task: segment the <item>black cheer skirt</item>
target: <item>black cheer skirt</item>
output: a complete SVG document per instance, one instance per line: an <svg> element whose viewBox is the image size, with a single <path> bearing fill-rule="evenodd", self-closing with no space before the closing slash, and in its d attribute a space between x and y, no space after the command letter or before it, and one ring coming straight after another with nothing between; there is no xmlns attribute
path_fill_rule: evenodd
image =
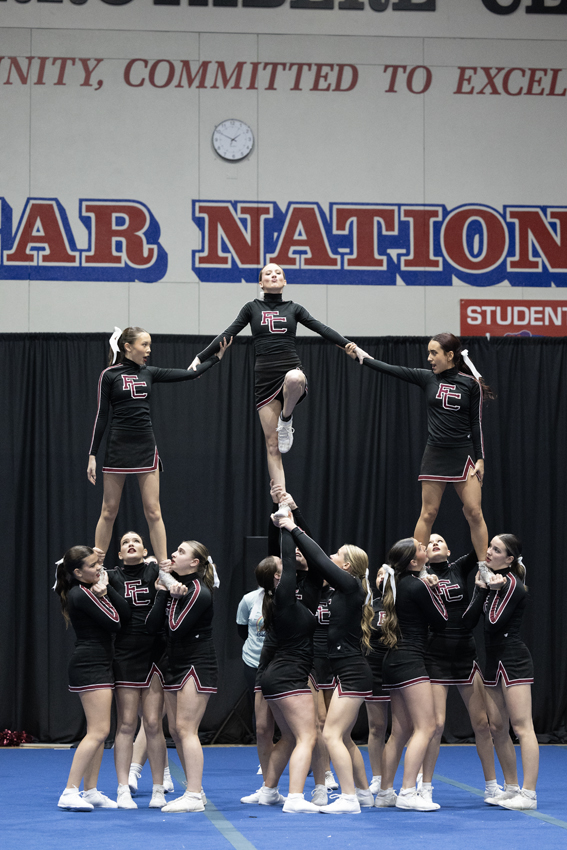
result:
<svg viewBox="0 0 567 850"><path fill-rule="evenodd" d="M505 687L523 684L533 684L534 678L534 669L532 657L526 645L517 639L492 646L486 646L486 661L484 674L485 686L495 688L501 676Z"/></svg>
<svg viewBox="0 0 567 850"><path fill-rule="evenodd" d="M416 648L405 647L401 648L390 649L385 656L383 664L383 687L386 691L396 689L400 689L423 682L430 681L425 662L425 652Z"/></svg>
<svg viewBox="0 0 567 850"><path fill-rule="evenodd" d="M475 465L473 448L472 443L465 446L445 447L427 444L423 456L418 481L464 482Z"/></svg>
<svg viewBox="0 0 567 850"><path fill-rule="evenodd" d="M213 694L217 692L218 674L218 667L214 644L210 637L203 640L196 639L190 643L185 643L181 646L170 644L159 664L164 676L164 691L180 691L190 679L193 679L195 687L198 693Z"/></svg>
<svg viewBox="0 0 567 850"><path fill-rule="evenodd" d="M338 697L345 697L367 699L372 695L372 674L367 659L362 654L342 657L331 657L330 661L331 667L337 681Z"/></svg>
<svg viewBox="0 0 567 850"><path fill-rule="evenodd" d="M164 652L164 642L161 636L156 637L148 634L125 634L119 633L116 639L115 644L113 667L116 687L127 687L143 689L149 687L154 674L157 674L163 687L164 682L162 673L158 664Z"/></svg>
<svg viewBox="0 0 567 850"><path fill-rule="evenodd" d="M313 666L309 677L315 690L334 690L336 686L336 681L328 656L318 656L316 655L313 660Z"/></svg>
<svg viewBox="0 0 567 850"><path fill-rule="evenodd" d="M110 432L108 439L103 469L103 473L126 474L136 474L147 473L163 469L156 444L154 434L152 429L140 431L115 429Z"/></svg>
<svg viewBox="0 0 567 850"><path fill-rule="evenodd" d="M75 693L81 693L94 690L114 688L114 679L112 662L113 658L113 643L111 639L104 643L94 640L90 641L86 640L76 643L75 648L68 665L69 691Z"/></svg>
<svg viewBox="0 0 567 850"><path fill-rule="evenodd" d="M366 657L372 674L372 695L366 698L366 702L386 702L390 701L390 696L388 691L384 690L383 683L383 665L386 651L382 652L373 652Z"/></svg>
<svg viewBox="0 0 567 850"><path fill-rule="evenodd" d="M453 633L445 632L431 635L426 650L425 663L431 682L435 684L452 685L471 685L477 672L482 678L482 674L478 664L475 639L471 633Z"/></svg>
<svg viewBox="0 0 567 850"><path fill-rule="evenodd" d="M312 668L313 659L310 654L304 655L296 653L288 654L283 652L280 654L276 654L260 676L260 683L262 694L266 700L276 700L303 694L311 694L308 683L309 675Z"/></svg>
<svg viewBox="0 0 567 850"><path fill-rule="evenodd" d="M269 356L257 356L255 362L255 398L257 411L273 400L278 400L283 405L283 384L287 372L294 369L304 372L297 353L275 359ZM307 394L307 377L305 391L297 403L301 403Z"/></svg>

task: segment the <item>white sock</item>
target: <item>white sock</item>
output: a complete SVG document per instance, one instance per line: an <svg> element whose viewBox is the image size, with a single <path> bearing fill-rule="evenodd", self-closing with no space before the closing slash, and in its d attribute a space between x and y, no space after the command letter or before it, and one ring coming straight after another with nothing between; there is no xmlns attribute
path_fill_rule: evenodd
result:
<svg viewBox="0 0 567 850"><path fill-rule="evenodd" d="M304 794L302 793L288 793L287 799L289 800L298 799L304 799Z"/></svg>
<svg viewBox="0 0 567 850"><path fill-rule="evenodd" d="M416 786L412 786L414 787L407 788L403 788L400 790L400 794L405 795L416 794L417 792Z"/></svg>
<svg viewBox="0 0 567 850"><path fill-rule="evenodd" d="M431 782L423 782L422 785L422 790L432 790L433 787Z"/></svg>
<svg viewBox="0 0 567 850"><path fill-rule="evenodd" d="M119 782L118 787L118 793L121 793L121 791L128 792L126 793L130 794L130 789L128 784L120 784Z"/></svg>
<svg viewBox="0 0 567 850"><path fill-rule="evenodd" d="M346 794L343 793L342 796L344 799L349 801L356 802L357 798L356 793L352 795Z"/></svg>
<svg viewBox="0 0 567 850"><path fill-rule="evenodd" d="M523 788L522 787L521 793L525 796L526 796L530 799L536 799L537 795L535 790L530 790Z"/></svg>
<svg viewBox="0 0 567 850"><path fill-rule="evenodd" d="M515 784L509 784L505 783L504 788L505 791L515 791L520 792L520 788L519 785Z"/></svg>

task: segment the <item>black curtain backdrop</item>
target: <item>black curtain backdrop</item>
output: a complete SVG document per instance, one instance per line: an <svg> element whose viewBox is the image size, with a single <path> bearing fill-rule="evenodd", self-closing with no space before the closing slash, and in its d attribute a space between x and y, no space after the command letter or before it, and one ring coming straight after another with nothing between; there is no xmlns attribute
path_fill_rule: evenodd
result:
<svg viewBox="0 0 567 850"><path fill-rule="evenodd" d="M66 631L52 587L55 561L73 544L92 544L102 498L102 474L95 488L86 479L87 454L95 413L98 376L107 363L107 334L2 334L0 479L2 502L3 591L0 595L0 728L28 731L43 742L68 742L80 738L83 722L79 699L67 691L67 664L73 645L72 630ZM534 717L540 740L566 739L567 678L565 537L567 446L567 346L564 339L472 339L466 340L472 359L499 396L485 407L483 422L487 455L483 503L490 534L512 530L523 539L530 598L523 634L535 660ZM264 445L253 397L253 352L251 338L237 338L223 362L196 382L156 386L152 402L154 427L165 470L161 479L162 505L170 551L184 538L203 540L217 563L222 584L215 601L215 639L221 670L219 694L211 699L201 728L212 733L220 727L245 688L234 613L242 594L253 585L244 565L244 537L266 534L270 503ZM295 446L285 460L287 487L301 506L319 543L329 552L350 541L368 550L374 577L391 543L412 533L420 508L419 465L426 438L426 414L420 389L363 368L320 338L299 338L297 347L309 379L309 398L295 411ZM371 355L399 365L425 366L427 338L358 338ZM151 363L162 366L186 367L210 337L155 335ZM449 486L434 530L447 537L454 558L470 550L470 539L458 498ZM117 551L119 534L134 528L148 536L135 477L127 482L110 553ZM464 740L472 734L464 710L457 709L449 716L448 740ZM241 741L242 726L228 723L223 741Z"/></svg>

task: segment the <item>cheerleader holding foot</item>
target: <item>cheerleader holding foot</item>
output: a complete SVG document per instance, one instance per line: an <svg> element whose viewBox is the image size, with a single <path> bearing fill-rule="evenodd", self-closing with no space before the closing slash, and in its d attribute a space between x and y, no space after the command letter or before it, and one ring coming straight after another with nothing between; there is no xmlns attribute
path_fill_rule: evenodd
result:
<svg viewBox="0 0 567 850"><path fill-rule="evenodd" d="M105 743L110 730L112 695L114 684L112 668L112 636L120 630L121 620L128 622L130 613L127 603L108 583L108 579L99 563L99 556L91 547L75 546L68 550L58 567L55 591L60 595L62 612L67 624L71 623L76 634L75 648L69 663L69 691L79 694L87 723L87 733L76 749L66 787L58 802L59 809L74 811L92 811L95 807L116 808L118 804L97 790L97 781ZM84 792L79 790L83 780Z"/></svg>
<svg viewBox="0 0 567 850"><path fill-rule="evenodd" d="M216 353L223 338L233 337L250 323L255 352L255 391L256 403L266 443L269 478L285 489L285 478L281 455L289 451L293 442L292 418L296 405L302 402L307 393L307 380L295 347L296 328L300 323L344 349L349 341L310 315L304 307L291 301L282 301L282 293L286 283L284 271L274 263L270 263L261 270L259 282L265 298L246 303L231 326L196 357L190 367L196 368L207 358Z"/></svg>
<svg viewBox="0 0 567 850"><path fill-rule="evenodd" d="M231 341L221 340L215 355L195 369L165 369L146 365L151 351L151 337L143 328L128 327L116 338L118 331L112 336L108 368L100 374L98 389L98 406L89 455L87 476L92 485L96 484L96 457L107 423L111 406L113 415L103 468L104 480L103 504L95 535L95 547L107 552L126 477L131 474L137 475L146 519L154 552L159 562L165 561L167 557L166 534L159 501L159 472L162 467L154 437L150 415L150 397L153 384L185 381L195 379L221 360Z"/></svg>
<svg viewBox="0 0 567 850"><path fill-rule="evenodd" d="M182 542L171 558L172 568L171 573L176 582L168 591L158 578L157 593L153 607L146 620L146 628L150 634L158 634L167 622L167 649L160 664L164 677L164 688L169 728L187 779L187 789L183 796L164 806L161 811L168 813L204 811L204 793L202 789L203 753L198 734L199 726L207 706L210 695L217 692L217 662L212 636L213 602L213 589L215 585L214 565L207 549L202 543L193 540Z"/></svg>
<svg viewBox="0 0 567 850"><path fill-rule="evenodd" d="M435 733L435 710L431 683L425 665L425 651L429 624L440 630L447 621L448 615L438 588L437 576L419 577L427 557L425 546L415 539L409 538L397 542L390 550L385 567L387 575L384 581L383 602L385 613L382 623L383 641L389 650L383 662L383 685L391 693L392 731L383 752L381 789L376 796L375 806L430 811L438 809L439 805L423 797L416 789L417 776L428 746ZM407 744L402 787L397 798L392 786L405 744Z"/></svg>
<svg viewBox="0 0 567 850"><path fill-rule="evenodd" d="M413 534L416 539L427 546L446 485L452 483L463 505L463 511L470 527L471 537L478 561L483 561L488 543L488 534L481 507L481 490L484 473L484 450L481 423L483 397L492 398L493 394L471 362L459 339L450 333L441 333L431 339L428 346L428 359L432 370L399 367L374 359L353 344L347 347L347 353L354 359L358 359L370 368L420 386L425 391L428 414L428 438L418 479L422 485L422 510Z"/></svg>
<svg viewBox="0 0 567 850"><path fill-rule="evenodd" d="M533 725L531 689L534 674L533 663L529 650L520 638L520 628L527 600L527 588L524 583L526 572L521 555L521 543L514 534L500 534L492 539L487 551L486 564L492 575L487 584L477 572L473 599L462 620L472 629L481 614L483 615L486 653L485 683L488 713L492 735L499 755L498 743L509 739L510 723L519 741L524 778L522 789L518 787L515 758L511 764L502 765L506 781L505 789L484 802L510 809L525 810L537 809L536 785L539 767L539 748Z"/></svg>

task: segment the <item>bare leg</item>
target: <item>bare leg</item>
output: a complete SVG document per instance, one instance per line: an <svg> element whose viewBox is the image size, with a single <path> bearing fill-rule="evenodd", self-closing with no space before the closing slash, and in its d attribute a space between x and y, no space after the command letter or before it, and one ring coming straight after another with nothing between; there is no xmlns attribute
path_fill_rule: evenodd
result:
<svg viewBox="0 0 567 850"><path fill-rule="evenodd" d="M366 702L369 728L368 743L368 752L373 776L382 776L382 756L384 750L388 716L388 702Z"/></svg>
<svg viewBox="0 0 567 850"><path fill-rule="evenodd" d="M519 740L520 746L523 770L523 788L535 792L539 768L539 747L533 726L532 711L531 685L516 685L502 689L513 729Z"/></svg>
<svg viewBox="0 0 567 850"><path fill-rule="evenodd" d="M266 443L268 472L270 479L274 481L274 485L281 485L285 491L285 477L281 453L279 453L277 428L279 416L281 411L281 403L275 400L262 407L258 412Z"/></svg>
<svg viewBox="0 0 567 850"><path fill-rule="evenodd" d="M140 690L135 688L121 688L115 688L117 712L117 726L114 750L114 758L116 771L119 785L128 785L128 776L133 754L133 741L138 721L138 712L140 701Z"/></svg>
<svg viewBox="0 0 567 850"><path fill-rule="evenodd" d="M139 730L134 742L133 748L132 761L137 764L143 766L147 759L147 741L144 727L143 718Z"/></svg>
<svg viewBox="0 0 567 850"><path fill-rule="evenodd" d="M516 757L509 731L510 720L502 689L501 679L497 686L485 688L486 700L491 733L494 742L494 746L503 772L506 785L518 785Z"/></svg>
<svg viewBox="0 0 567 850"><path fill-rule="evenodd" d="M282 416L288 419L292 414L297 403L305 391L306 381L305 374L300 370L294 369L287 372L284 380L283 391L284 402L282 412Z"/></svg>
<svg viewBox="0 0 567 850"><path fill-rule="evenodd" d="M114 523L119 507L123 488L125 483L126 475L120 474L104 473L103 478L104 485L103 496L103 502L100 517L98 521L95 533L95 546L106 553L111 540Z"/></svg>
<svg viewBox="0 0 567 850"><path fill-rule="evenodd" d="M335 689L328 711L323 734L324 740L333 763L343 794L354 795L355 791L353 761L351 751L346 743L357 719L362 699L346 697L340 698ZM357 780L362 781L359 769L357 764ZM367 787L367 783L358 787Z"/></svg>
<svg viewBox="0 0 567 850"><path fill-rule="evenodd" d="M483 769L484 777L486 782L495 780L494 748L487 713L485 691L481 676L476 674L472 685L457 686L469 714L475 737L477 752Z"/></svg>
<svg viewBox="0 0 567 850"><path fill-rule="evenodd" d="M488 543L488 530L483 515L481 503L482 493L481 485L476 475L470 474L466 482L454 483L455 489L463 504L463 511L470 528L472 543L479 561L485 560Z"/></svg>
<svg viewBox="0 0 567 850"><path fill-rule="evenodd" d="M413 729L412 721L403 699L397 690L392 690L391 695L392 723L391 735L385 745L382 758L382 791L393 787L395 776L402 754L404 746L411 736Z"/></svg>
<svg viewBox="0 0 567 850"><path fill-rule="evenodd" d="M446 486L444 482L430 481L422 481L422 504L421 513L414 531L414 537L425 545L428 544L434 522L437 516L442 496Z"/></svg>
<svg viewBox="0 0 567 850"><path fill-rule="evenodd" d="M185 775L187 775L183 750L182 742L177 730L176 718L177 710L177 692L166 692L164 694L164 699L167 713L169 730L171 736L176 746L176 751Z"/></svg>
<svg viewBox="0 0 567 850"><path fill-rule="evenodd" d="M417 776L428 746L435 732L435 714L432 690L430 682L423 682L398 690L391 690L392 716L397 718L397 739L390 752L397 754L398 762L394 764L393 759L385 758L386 766L383 785L385 789L392 787L395 773L403 747L411 734L405 757L404 766L403 789L416 787ZM385 748L384 756L387 757L388 743ZM394 723L391 731L394 735Z"/></svg>
<svg viewBox="0 0 567 850"><path fill-rule="evenodd" d="M289 794L303 793L305 781L310 767L313 750L316 741L315 712L312 697L306 694L302 694L274 701L272 708L276 721L283 735L288 736L288 732L294 740L294 744L289 761ZM273 770L271 758L265 782L267 787L276 787L280 778Z"/></svg>
<svg viewBox="0 0 567 850"><path fill-rule="evenodd" d="M152 775L153 784L163 785L163 775L166 763L166 748L162 720L164 699L160 680L157 674L153 675L149 688L142 690L142 708L147 741L147 749Z"/></svg>
<svg viewBox="0 0 567 850"><path fill-rule="evenodd" d="M183 754L185 774L187 781L187 792L201 793L203 769L203 751L198 735L198 729L209 699L209 694L198 693L191 677L184 686L176 695L175 720L176 736L180 743ZM172 701L168 700L170 694L166 692L166 703L168 707L168 719Z"/></svg>
<svg viewBox="0 0 567 850"><path fill-rule="evenodd" d="M330 767L330 761L328 752L324 742L322 732L326 717L326 706L324 698L324 691L316 691L310 680L309 685L313 696L316 719L316 725L317 737L316 744L313 751L312 762L313 777L316 785L325 785L325 773Z"/></svg>
<svg viewBox="0 0 567 850"><path fill-rule="evenodd" d="M144 512L149 528L150 538L154 553L159 563L167 558L167 551L166 532L162 517L159 499L159 469L153 472L137 475L143 504Z"/></svg>
<svg viewBox="0 0 567 850"><path fill-rule="evenodd" d="M435 715L435 728L434 735L428 745L423 761L423 783L431 783L437 759L439 754L440 744L444 728L446 716L446 704L448 692L448 686L436 684L431 684Z"/></svg>
<svg viewBox="0 0 567 850"><path fill-rule="evenodd" d="M275 727L274 722L274 718L268 703L264 698L262 693L258 691L255 694L255 708L256 730L257 750L263 776L265 777L272 752L274 748L273 740Z"/></svg>
<svg viewBox="0 0 567 850"><path fill-rule="evenodd" d="M87 733L78 746L74 756L66 788L79 787L84 776L88 785L85 790L95 787L101 760L103 747L110 730L110 716L112 700L112 690L110 688L81 693L80 697L87 722Z"/></svg>

